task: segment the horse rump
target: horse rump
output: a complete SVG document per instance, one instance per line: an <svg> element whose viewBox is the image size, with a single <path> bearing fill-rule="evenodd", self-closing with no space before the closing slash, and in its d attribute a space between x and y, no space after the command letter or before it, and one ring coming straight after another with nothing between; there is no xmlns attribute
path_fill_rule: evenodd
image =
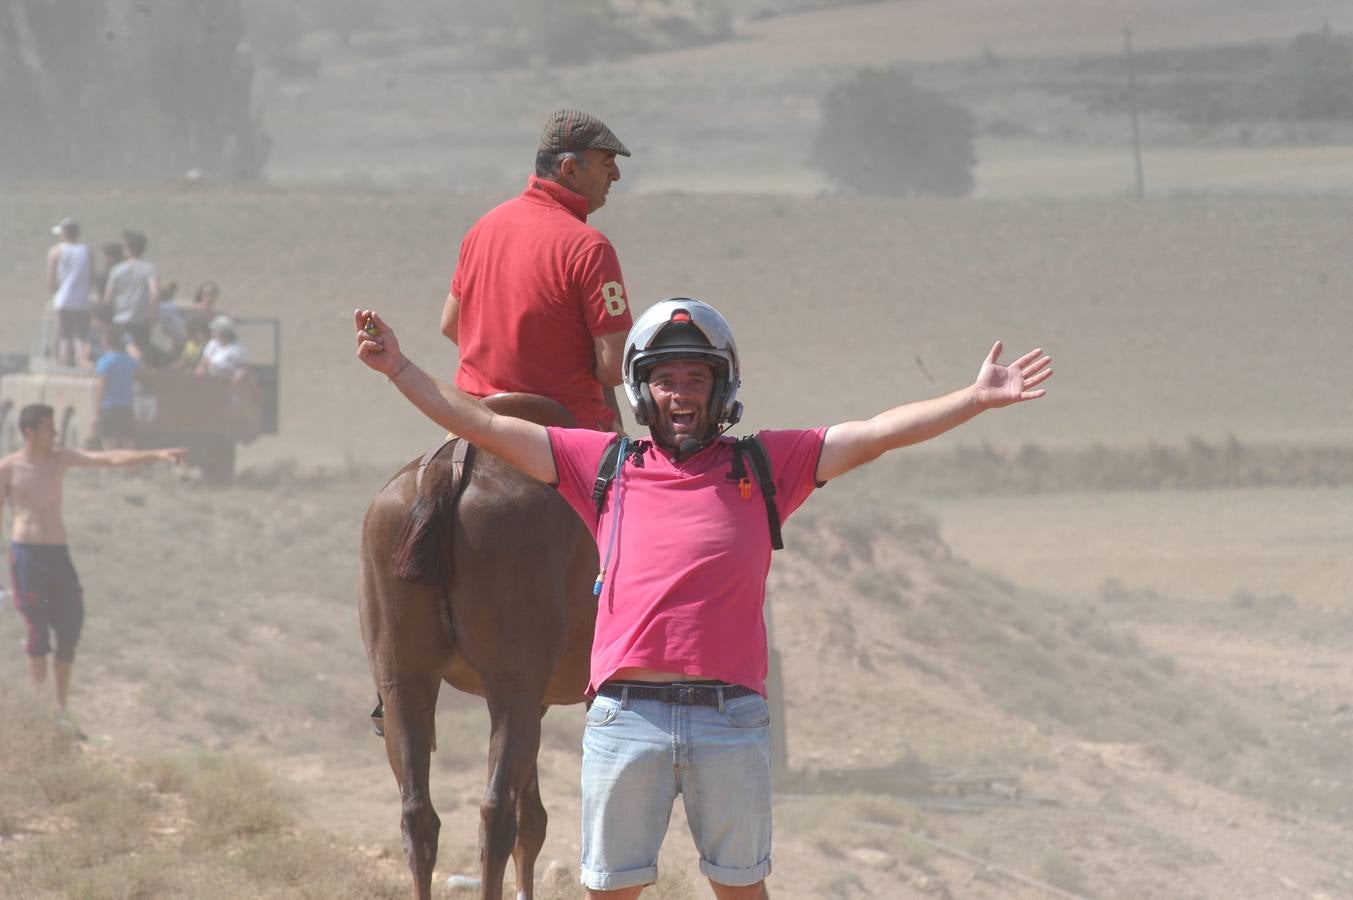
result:
<svg viewBox="0 0 1353 900"><path fill-rule="evenodd" d="M419 465L414 499L398 538L393 556L393 572L397 578L412 583L426 585L445 584L450 578L450 554L453 520L457 501L467 481L470 444L462 439L454 439L433 450ZM451 454L442 452L450 445L455 445Z"/></svg>

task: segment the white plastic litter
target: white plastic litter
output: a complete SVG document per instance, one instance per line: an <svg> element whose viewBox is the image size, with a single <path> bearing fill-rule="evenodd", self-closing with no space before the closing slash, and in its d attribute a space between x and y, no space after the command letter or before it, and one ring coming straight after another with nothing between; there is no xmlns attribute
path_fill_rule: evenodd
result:
<svg viewBox="0 0 1353 900"><path fill-rule="evenodd" d="M456 890L475 890L479 889L481 882L478 877L456 874L448 877L446 885L449 889Z"/></svg>

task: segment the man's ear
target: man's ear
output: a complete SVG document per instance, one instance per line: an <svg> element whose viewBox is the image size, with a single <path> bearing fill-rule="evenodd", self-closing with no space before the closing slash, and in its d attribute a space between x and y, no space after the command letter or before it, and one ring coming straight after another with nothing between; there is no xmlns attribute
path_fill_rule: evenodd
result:
<svg viewBox="0 0 1353 900"><path fill-rule="evenodd" d="M561 161L559 173L560 177L560 182L567 184L572 182L575 176L578 165L578 160L572 156Z"/></svg>

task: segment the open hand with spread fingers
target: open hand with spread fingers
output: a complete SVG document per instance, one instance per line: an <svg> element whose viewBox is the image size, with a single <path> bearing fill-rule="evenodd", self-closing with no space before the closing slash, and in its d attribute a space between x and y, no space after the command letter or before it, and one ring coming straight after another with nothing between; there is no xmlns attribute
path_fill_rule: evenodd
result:
<svg viewBox="0 0 1353 900"><path fill-rule="evenodd" d="M357 309L354 314L356 330L357 356L365 365L392 378L406 363L393 330L372 310Z"/></svg>
<svg viewBox="0 0 1353 900"><path fill-rule="evenodd" d="M996 408L1042 397L1046 394L1046 389L1035 389L1052 375L1051 358L1043 353L1042 348L1031 350L1006 367L998 362L1003 349L1003 343L997 340L980 369L975 383L978 401L983 408Z"/></svg>

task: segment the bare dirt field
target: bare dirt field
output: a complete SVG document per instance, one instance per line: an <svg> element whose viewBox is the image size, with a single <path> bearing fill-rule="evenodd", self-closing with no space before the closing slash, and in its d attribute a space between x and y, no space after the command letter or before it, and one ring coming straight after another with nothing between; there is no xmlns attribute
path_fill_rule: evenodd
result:
<svg viewBox="0 0 1353 900"><path fill-rule="evenodd" d="M1353 431L1348 391L1330 373L1353 323L1353 272L1346 263L1346 225L1353 201L1285 198L1002 203L665 195L617 198L596 217L625 259L626 285L640 307L672 294L700 296L726 310L739 329L750 426L808 425L867 415L902 401L968 382L994 338L1013 348L1041 344L1055 353L1061 378L1057 401L972 423L961 440L1002 445L1179 442L1187 438L1295 441L1345 440ZM222 283L222 308L241 314L277 314L283 321L283 435L244 450L243 460L397 460L436 436L414 411L390 405L384 385L360 372L347 357L351 310L360 304L386 309L416 357L444 376L454 372L454 351L435 331L460 235L491 197L421 193L176 190L142 191L24 190L1 196L0 288L9 299L10 349L24 349L42 311L41 276L46 223L78 207L95 240L133 224L150 234L150 258L187 289L208 277ZM381 409L380 419L355 427L354 415Z"/></svg>
<svg viewBox="0 0 1353 900"><path fill-rule="evenodd" d="M1005 870L1099 897L1350 895L1353 879L1342 861L1353 797L1345 755L1353 652L1346 605L1344 492L1326 489L976 497L925 500L940 518L917 510L880 467L827 487L791 523L771 584L777 641L785 656L792 764L799 775L777 802L777 897L1040 896ZM350 358L349 309L373 302L401 326L413 353L449 375L455 358L434 331L456 235L486 199L404 193L12 190L2 198L12 230L0 271L6 296L33 297L8 314L16 335L35 323L42 223L78 208L95 235L135 222L152 234L152 256L180 281L221 280L228 310L280 315L284 326L283 434L244 451L242 482L230 491L206 491L189 475L73 477L67 512L91 610L73 701L95 752L142 759L214 752L253 760L292 788L301 823L370 850L372 871L400 884L395 786L364 717L372 697L354 618L355 552L360 512L384 475L436 435ZM940 449L987 441L1004 448L1177 443L1188 437L1347 442L1347 394L1331 375L1348 322L1343 202L1303 200L987 204L626 196L598 218L619 243L636 298L689 290L724 306L743 337L751 425L835 421L964 383L992 337L1047 346L1058 361L1056 392L1040 405L989 417ZM474 699L446 695L433 785L444 820L442 873L473 871L486 720ZM575 860L579 709L551 713L541 771L553 823L545 858ZM678 817L664 869L694 872ZM11 648L21 636L18 616L3 614L0 629ZM7 682L22 680L21 657L0 659Z"/></svg>
<svg viewBox="0 0 1353 900"><path fill-rule="evenodd" d="M904 59L932 62L972 57L986 50L1005 56L1044 56L1115 52L1122 46L1122 28L1130 27L1144 46L1183 46L1282 37L1329 22L1334 29L1353 28L1353 11L1321 0L1301 0L1280 4L1241 0L1129 0L1114 2L1078 2L1074 0L1039 0L1033 3L1010 3L999 0L892 0L823 9L749 23L744 30L745 45L736 55L719 46L666 53L656 58L668 64L692 67L745 64L782 65L787 57L806 67L843 64L880 65Z"/></svg>

